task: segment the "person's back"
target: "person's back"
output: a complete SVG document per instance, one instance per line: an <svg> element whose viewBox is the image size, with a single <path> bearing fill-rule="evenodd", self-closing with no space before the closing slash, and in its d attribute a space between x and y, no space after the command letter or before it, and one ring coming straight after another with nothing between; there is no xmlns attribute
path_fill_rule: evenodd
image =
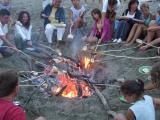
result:
<svg viewBox="0 0 160 120"><path fill-rule="evenodd" d="M6 100L0 99L0 120L26 120L26 117L24 111L20 107L15 105L11 102Z"/></svg>
<svg viewBox="0 0 160 120"><path fill-rule="evenodd" d="M6 9L10 11L11 9L11 3L10 5L11 0L1 0L0 3L0 11L2 9Z"/></svg>
<svg viewBox="0 0 160 120"><path fill-rule="evenodd" d="M134 103L135 104L128 109L131 109L132 110L137 120L154 120L155 118L155 109L153 104L153 100L150 96L146 95L143 96L144 100L140 100Z"/></svg>

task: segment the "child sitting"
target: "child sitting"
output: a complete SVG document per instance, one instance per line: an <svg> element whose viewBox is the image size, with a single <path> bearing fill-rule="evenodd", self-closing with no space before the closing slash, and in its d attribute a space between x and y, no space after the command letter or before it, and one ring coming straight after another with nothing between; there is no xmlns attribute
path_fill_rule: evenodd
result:
<svg viewBox="0 0 160 120"><path fill-rule="evenodd" d="M85 9L84 7L80 5L80 0L71 0L73 5L70 9L69 15L69 19L70 21L69 25L67 29L67 33L68 32L70 27L72 26L73 27L73 31L76 31L77 28L79 28L83 26L85 21L84 19L84 15Z"/></svg>
<svg viewBox="0 0 160 120"><path fill-rule="evenodd" d="M111 37L110 32L110 25L109 20L105 18L104 20L104 24L102 27L102 15L100 10L96 8L92 10L91 14L95 22L94 25L94 27L90 35L91 36L85 36L81 39L86 41L89 42L96 42L98 41L99 43L103 42L101 43L107 42L110 38Z"/></svg>
<svg viewBox="0 0 160 120"><path fill-rule="evenodd" d="M155 120L155 111L154 104L157 105L159 105L160 103L160 99L154 98L151 97L147 95L143 95L144 89L144 84L142 80L128 80L123 83L122 84L120 88L121 91L124 96L125 100L130 103L134 103L128 110L126 116L125 116L122 114L118 114L114 116L114 120L146 120Z"/></svg>
<svg viewBox="0 0 160 120"><path fill-rule="evenodd" d="M11 9L11 3L10 5L11 0L1 0L0 3L0 11L2 9L6 9L10 11Z"/></svg>

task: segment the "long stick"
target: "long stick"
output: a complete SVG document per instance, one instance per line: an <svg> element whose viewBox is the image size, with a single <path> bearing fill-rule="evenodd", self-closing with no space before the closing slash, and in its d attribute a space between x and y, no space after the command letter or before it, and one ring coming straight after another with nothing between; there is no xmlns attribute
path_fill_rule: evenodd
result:
<svg viewBox="0 0 160 120"><path fill-rule="evenodd" d="M135 47L129 48L118 50L112 50L102 51L100 51L104 53L109 52L119 52L131 49L139 47L137 46Z"/></svg>
<svg viewBox="0 0 160 120"><path fill-rule="evenodd" d="M22 82L27 82L38 78L44 76L42 75L32 78L21 81L18 82L24 83Z"/></svg>
<svg viewBox="0 0 160 120"><path fill-rule="evenodd" d="M117 85L113 85L103 84L92 84L98 86L102 86L115 87L119 88L121 87Z"/></svg>
<svg viewBox="0 0 160 120"><path fill-rule="evenodd" d="M21 87L33 87L38 86L40 85L18 85Z"/></svg>
<svg viewBox="0 0 160 120"><path fill-rule="evenodd" d="M49 47L42 44L38 43L40 45L51 50L55 52L57 52L57 51Z"/></svg>

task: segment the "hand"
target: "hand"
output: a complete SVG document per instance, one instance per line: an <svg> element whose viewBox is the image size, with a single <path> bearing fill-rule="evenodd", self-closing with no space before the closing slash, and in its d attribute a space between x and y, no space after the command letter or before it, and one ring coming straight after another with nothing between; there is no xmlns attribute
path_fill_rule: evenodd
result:
<svg viewBox="0 0 160 120"><path fill-rule="evenodd" d="M18 53L19 50L15 47L12 48L14 52Z"/></svg>
<svg viewBox="0 0 160 120"><path fill-rule="evenodd" d="M48 18L49 17L44 14L42 14L43 19L44 18Z"/></svg>
<svg viewBox="0 0 160 120"><path fill-rule="evenodd" d="M102 39L99 39L98 42L99 45L102 41Z"/></svg>
<svg viewBox="0 0 160 120"><path fill-rule="evenodd" d="M139 21L140 24L144 24L146 22L142 20Z"/></svg>
<svg viewBox="0 0 160 120"><path fill-rule="evenodd" d="M84 12L82 12L79 14L79 18L80 16L81 18L84 16Z"/></svg>
<svg viewBox="0 0 160 120"><path fill-rule="evenodd" d="M72 26L74 22L71 20L70 23Z"/></svg>
<svg viewBox="0 0 160 120"><path fill-rule="evenodd" d="M28 41L27 44L28 46L32 46L32 41Z"/></svg>
<svg viewBox="0 0 160 120"><path fill-rule="evenodd" d="M150 32L155 32L156 31L156 27L151 26L152 27L150 27L146 30Z"/></svg>

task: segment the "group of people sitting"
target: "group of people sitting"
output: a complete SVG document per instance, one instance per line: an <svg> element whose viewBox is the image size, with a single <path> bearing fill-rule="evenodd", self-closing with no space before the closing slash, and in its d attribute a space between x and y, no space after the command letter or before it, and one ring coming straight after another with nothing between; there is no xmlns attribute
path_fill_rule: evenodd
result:
<svg viewBox="0 0 160 120"><path fill-rule="evenodd" d="M127 46L131 45L140 37L143 32L146 36L143 41L149 44L146 45L140 44L140 50L145 50L153 45L156 45L160 43L160 29L159 25L160 23L160 19L156 19L156 14L149 11L149 5L145 3L141 3L140 10L138 9L139 1L137 0L130 0L128 4L128 8L124 11L122 16L117 18L119 21L116 29L114 32L114 26L116 15L120 10L121 5L119 0L103 0L103 6L102 11L96 8L91 11L91 14L95 22L92 30L90 34L81 39L87 42L92 42L105 43L114 38L113 42L123 43ZM154 104L160 105L160 100L149 96L143 95L143 92L146 90L152 89L160 86L159 80L160 76L160 64L152 68L151 77L152 83L144 87L143 81L139 80L128 80L123 83L120 88L122 93L127 101L135 104L129 108L126 116L119 114L115 115L114 118L116 120L141 120L155 120L155 111ZM20 11L17 21L14 22L15 34L14 40L15 46L9 41L8 30L8 23L11 19L10 18L10 11L11 9L10 0L2 0L0 3L0 58L3 58L3 52L9 52L10 48L17 52L24 49L29 46L33 46L39 40L40 34L37 32L32 32L32 27L30 15L27 11ZM85 21L85 8L80 4L80 0L71 0L73 5L70 9L69 16L69 23L67 27L65 25L65 11L61 6L62 0L53 0L48 4L46 5L41 13L41 17L45 20L44 21L45 34L51 48L52 44L52 38L54 30L57 30L57 42L56 44L58 47L63 38L64 33L69 34L69 28L72 27L73 32L79 28L84 26ZM5 111L1 112L0 114L4 113L3 115L0 115L0 119L7 120L19 120L17 119L26 120L25 112L17 106L15 107L12 103L13 100L18 91L18 78L16 73L12 71L5 71L0 74L0 108L3 108L5 105ZM157 6L157 11L160 16L160 5ZM8 110L9 110L9 114L5 114ZM43 117L40 117L39 120L44 119ZM12 111L12 116L10 113ZM99 1L100 4L102 1ZM158 52L160 53L160 49Z"/></svg>

